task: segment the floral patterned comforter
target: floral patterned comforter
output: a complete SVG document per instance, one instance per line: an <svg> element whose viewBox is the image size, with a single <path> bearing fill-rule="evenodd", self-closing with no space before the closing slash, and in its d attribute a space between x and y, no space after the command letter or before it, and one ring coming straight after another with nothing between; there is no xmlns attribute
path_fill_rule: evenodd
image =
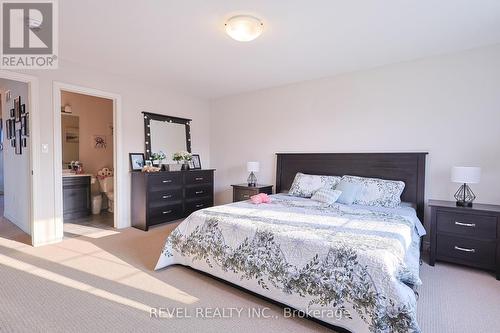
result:
<svg viewBox="0 0 500 333"><path fill-rule="evenodd" d="M311 200L281 194L272 196L272 203L255 205L247 201L209 208L195 212L179 225L168 237L155 269L175 264L186 265L213 275L304 312L328 323L345 328L353 332L420 332L416 319L416 287L422 283L419 277L419 236L415 226L420 223L415 214L399 214L397 209L383 211L336 204L328 206Z"/></svg>

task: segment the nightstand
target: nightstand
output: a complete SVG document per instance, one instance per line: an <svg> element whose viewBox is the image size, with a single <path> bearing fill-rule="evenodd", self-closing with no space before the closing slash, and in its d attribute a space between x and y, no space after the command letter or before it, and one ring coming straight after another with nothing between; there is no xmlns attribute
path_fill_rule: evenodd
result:
<svg viewBox="0 0 500 333"><path fill-rule="evenodd" d="M440 260L495 271L497 280L500 280L500 206L496 205L475 204L471 207L457 207L455 202L435 200L430 200L429 205L431 209L431 242L430 265L434 266L436 260Z"/></svg>
<svg viewBox="0 0 500 333"><path fill-rule="evenodd" d="M231 185L233 188L233 202L241 201L250 199L251 196L261 193L272 194L272 189L273 185L264 185L258 184L255 186L249 186L246 184L240 184L236 185Z"/></svg>

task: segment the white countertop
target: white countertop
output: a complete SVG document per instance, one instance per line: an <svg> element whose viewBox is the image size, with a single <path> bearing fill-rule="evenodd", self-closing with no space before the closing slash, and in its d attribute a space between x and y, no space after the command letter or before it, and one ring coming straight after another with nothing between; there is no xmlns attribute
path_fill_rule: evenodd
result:
<svg viewBox="0 0 500 333"><path fill-rule="evenodd" d="M82 174L68 173L64 173L63 172L62 177L93 177L93 175L91 174Z"/></svg>

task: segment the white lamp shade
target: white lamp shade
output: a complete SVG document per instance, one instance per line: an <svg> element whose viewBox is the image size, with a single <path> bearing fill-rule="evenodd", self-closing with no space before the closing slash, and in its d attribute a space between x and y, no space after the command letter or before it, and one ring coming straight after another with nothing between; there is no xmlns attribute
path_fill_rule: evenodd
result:
<svg viewBox="0 0 500 333"><path fill-rule="evenodd" d="M259 172L260 168L260 166L259 162L251 161L253 162L247 162L247 171L250 172Z"/></svg>
<svg viewBox="0 0 500 333"><path fill-rule="evenodd" d="M470 184L479 183L480 181L481 172L481 168L477 167L453 167L451 173L451 181L457 183L465 183Z"/></svg>

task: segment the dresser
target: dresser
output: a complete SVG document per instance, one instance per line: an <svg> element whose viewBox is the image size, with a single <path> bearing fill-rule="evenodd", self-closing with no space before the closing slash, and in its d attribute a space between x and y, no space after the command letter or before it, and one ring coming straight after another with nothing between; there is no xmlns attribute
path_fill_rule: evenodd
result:
<svg viewBox="0 0 500 333"><path fill-rule="evenodd" d="M261 193L272 194L272 190L273 186L271 185L266 185L258 184L255 186L248 186L248 184L239 184L235 185L231 185L233 188L233 202L249 200L251 196Z"/></svg>
<svg viewBox="0 0 500 333"><path fill-rule="evenodd" d="M434 266L436 259L488 270L496 271L496 278L500 281L500 206L495 205L475 204L471 207L457 207L455 202L447 201L430 200L429 205L431 209L431 242L430 265Z"/></svg>
<svg viewBox="0 0 500 333"><path fill-rule="evenodd" d="M132 226L147 231L150 226L156 225L184 218L197 210L213 206L214 178L214 169L207 169L205 170L198 170L149 173L137 172L132 172L131 193L131 212Z"/></svg>

